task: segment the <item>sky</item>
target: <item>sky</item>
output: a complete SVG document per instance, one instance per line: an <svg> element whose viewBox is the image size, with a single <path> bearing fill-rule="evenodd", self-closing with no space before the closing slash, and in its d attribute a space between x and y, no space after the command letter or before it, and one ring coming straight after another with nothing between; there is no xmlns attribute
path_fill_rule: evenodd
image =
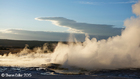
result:
<svg viewBox="0 0 140 79"><path fill-rule="evenodd" d="M131 6L137 2L139 1L137 0L0 0L0 39L4 39L25 40L30 40L51 41L67 41L71 33L72 34L74 38L75 36L78 40L83 41L85 37L85 34L87 34L91 37L95 37L98 39L105 39L111 36L120 35L122 30L126 28L123 24L124 20L131 17L132 16L136 17L135 16L132 11L132 7Z"/></svg>

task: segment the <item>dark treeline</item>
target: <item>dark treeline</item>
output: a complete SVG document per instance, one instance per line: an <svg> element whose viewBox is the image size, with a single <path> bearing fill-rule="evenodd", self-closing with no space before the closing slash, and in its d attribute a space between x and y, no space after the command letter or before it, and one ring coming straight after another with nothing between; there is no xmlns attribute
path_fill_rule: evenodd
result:
<svg viewBox="0 0 140 79"><path fill-rule="evenodd" d="M27 45L28 43L29 47L35 47L44 46L42 45L46 43L50 44L55 43L56 44L59 42L57 41L30 41L26 40L28 41L23 40L25 41L21 40L10 40L4 39L0 39L0 47L17 47L17 48L21 47L21 48L25 47L26 43Z"/></svg>
<svg viewBox="0 0 140 79"><path fill-rule="evenodd" d="M12 54L16 53L20 51L27 45L29 46L27 48L32 50L36 47L43 47L44 44L46 44L48 48L51 52L53 52L58 43L58 41L36 41L32 40L34 41L22 40L14 40L0 39L0 55L8 54L7 55L11 52ZM64 42L62 43L66 43L68 42Z"/></svg>

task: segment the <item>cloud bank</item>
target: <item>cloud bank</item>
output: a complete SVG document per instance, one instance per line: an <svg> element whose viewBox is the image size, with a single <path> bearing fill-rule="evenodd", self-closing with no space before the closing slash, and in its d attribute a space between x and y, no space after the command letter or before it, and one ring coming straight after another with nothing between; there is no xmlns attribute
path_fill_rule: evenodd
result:
<svg viewBox="0 0 140 79"><path fill-rule="evenodd" d="M39 17L34 19L37 19L35 20L46 21L50 21L55 25L63 27L65 27L70 28L67 30L73 33L88 33L90 35L94 35L105 36L109 36L120 35L122 30L122 28L113 28L113 25L98 24L94 24L84 23L77 22L73 20L68 19L63 17Z"/></svg>
<svg viewBox="0 0 140 79"><path fill-rule="evenodd" d="M121 35L121 31L124 29L120 28L113 28L113 25L94 24L84 23L77 22L73 20L67 19L63 17L42 17L38 18L34 18L37 20L46 21L50 21L55 25L62 27L67 27L69 32L61 32L45 31L33 31L18 29L10 29L0 30L0 35L1 33L0 39L8 39L25 40L32 40L49 41L68 41L68 39L70 35L70 33L74 33L73 38L75 37L76 39L80 41L84 41L85 39L85 34L89 34L89 35L92 39L93 37L97 38L97 40L103 39L107 39L108 37L117 35Z"/></svg>
<svg viewBox="0 0 140 79"><path fill-rule="evenodd" d="M71 33L61 32L51 32L45 31L47 32L43 31L35 31L23 30L19 29L21 30L17 29L7 29L5 30L1 30L0 33L0 39L7 39L22 40L33 40L48 41L68 41L70 34ZM75 37L76 39L80 41L84 41L85 37L85 35L83 34L77 34L77 33L71 36L74 38ZM102 36L90 35L91 38L95 37L96 38L99 40L102 39L106 39L109 37L107 36Z"/></svg>

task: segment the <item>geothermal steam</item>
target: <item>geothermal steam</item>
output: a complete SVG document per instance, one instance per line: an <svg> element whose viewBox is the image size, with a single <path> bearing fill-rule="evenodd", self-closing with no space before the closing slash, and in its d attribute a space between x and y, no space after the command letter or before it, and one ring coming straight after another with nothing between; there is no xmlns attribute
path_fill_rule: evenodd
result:
<svg viewBox="0 0 140 79"><path fill-rule="evenodd" d="M105 69L124 68L139 68L140 66L140 2L138 3L137 3L132 6L133 10L133 14L134 13L138 16L135 18L136 17L132 17L124 22L125 27L126 26L125 30L123 30L121 36L117 36L111 37L106 40L99 40L98 42L96 38L93 38L90 40L88 35L87 34L85 40L83 43L75 41L77 42L75 43L67 43L69 44L58 43L58 44L53 53L49 54L42 53L44 52L44 49L37 48L36 51L32 51L32 53L28 53L31 52L29 49L25 48L21 53L14 55L10 54L7 56L1 56L0 59L1 65L5 65L16 66L14 65L21 66L38 66L42 64L53 63L57 63L61 64L66 67L69 66L74 66L82 68L91 69Z"/></svg>
<svg viewBox="0 0 140 79"><path fill-rule="evenodd" d="M73 66L85 68L92 69L96 68L100 69L109 68L107 69L113 68L117 68L136 67L140 67L140 2L132 6L133 10L133 14L134 12L137 16L137 18L133 17L132 17L124 22L125 27L126 26L125 30L123 30L121 36L117 36L108 38L107 40L103 40L97 41L97 39L96 38L92 38L91 41L87 35L85 39L85 42L82 43L78 42L76 44L72 43L66 44L59 43L54 52L52 55L53 56L52 58L55 63L59 63L68 66Z"/></svg>
<svg viewBox="0 0 140 79"><path fill-rule="evenodd" d="M43 47L37 47L32 50L31 50L27 48L28 46L27 44L24 49L20 52L16 54L11 54L11 53L7 55L9 56L3 55L5 56L0 56L0 66L12 66L27 67L38 67L42 65L40 64L45 64L49 63L50 59L50 54L49 53L47 54L43 53L47 51L49 52L48 47L47 49L47 44L44 44Z"/></svg>

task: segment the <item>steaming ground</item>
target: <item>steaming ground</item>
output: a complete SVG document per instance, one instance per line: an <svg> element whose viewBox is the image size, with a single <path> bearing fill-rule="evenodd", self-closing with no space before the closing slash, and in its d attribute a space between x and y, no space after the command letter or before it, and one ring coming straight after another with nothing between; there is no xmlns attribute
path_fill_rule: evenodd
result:
<svg viewBox="0 0 140 79"><path fill-rule="evenodd" d="M17 54L9 54L8 56L4 56L6 55L0 57L0 65L9 66L21 66L30 67L39 66L42 64L53 63L57 63L61 64L65 67L74 66L87 69L108 69L127 68L140 68L140 0L139 3L137 3L132 6L133 10L133 14L134 13L138 16L136 17L132 17L124 22L124 26L126 26L125 30L122 30L122 32L120 36L117 36L111 37L106 40L99 40L98 42L96 38L93 38L90 40L88 35L87 34L85 40L83 43L81 42L72 43L64 44L60 42L55 49L53 53L44 53L44 51L48 50L46 46L43 47L43 49L39 48L37 48L33 51L30 50L25 47L25 49L19 53Z"/></svg>
<svg viewBox="0 0 140 79"><path fill-rule="evenodd" d="M33 49L35 50L31 50L27 48L29 46L27 46L20 52L16 54L8 54L8 56L5 55L1 56L0 57L0 63L1 61L0 66L12 66L27 67L38 67L42 64L47 64L47 62L51 61L49 60L50 56L49 52L48 54L43 53L46 51L48 51L46 44L44 44L43 48L39 47Z"/></svg>

